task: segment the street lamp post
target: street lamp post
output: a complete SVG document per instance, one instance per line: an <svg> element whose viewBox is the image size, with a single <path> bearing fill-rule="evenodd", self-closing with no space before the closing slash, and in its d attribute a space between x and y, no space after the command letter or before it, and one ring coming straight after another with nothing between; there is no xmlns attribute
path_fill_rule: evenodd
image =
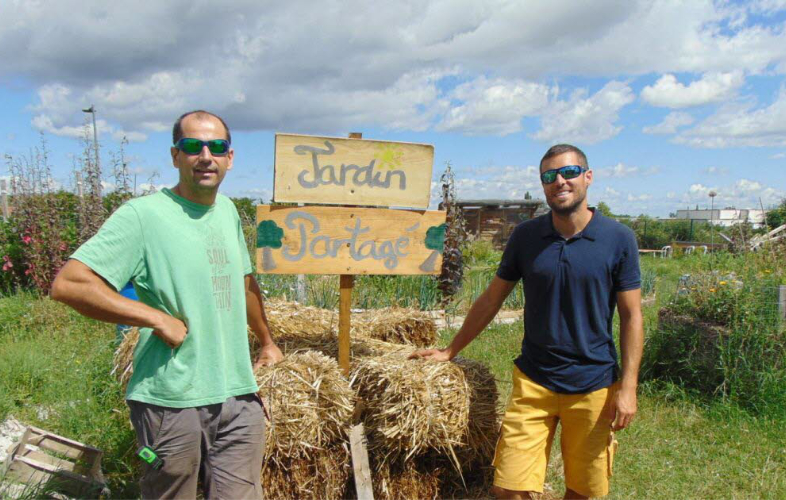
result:
<svg viewBox="0 0 786 500"><path fill-rule="evenodd" d="M710 191L708 194L711 199L711 246L710 250L711 254L711 262L715 261L714 260L714 199L718 194L714 191Z"/></svg>
<svg viewBox="0 0 786 500"><path fill-rule="evenodd" d="M97 168L100 168L99 151L99 147L97 139L97 130L94 105L90 104L92 105L88 108L81 111L92 114L92 120L94 140L95 159Z"/></svg>

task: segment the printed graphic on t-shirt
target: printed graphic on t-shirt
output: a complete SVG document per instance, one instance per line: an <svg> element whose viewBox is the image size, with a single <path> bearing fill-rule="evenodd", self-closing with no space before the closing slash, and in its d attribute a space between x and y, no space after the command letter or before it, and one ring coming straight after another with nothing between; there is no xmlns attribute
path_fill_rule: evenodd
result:
<svg viewBox="0 0 786 500"><path fill-rule="evenodd" d="M231 274L227 273L227 268L229 261L224 236L222 232L217 230L212 226L208 226L205 233L207 254L211 269L211 277L212 289L216 307L217 310L231 310Z"/></svg>

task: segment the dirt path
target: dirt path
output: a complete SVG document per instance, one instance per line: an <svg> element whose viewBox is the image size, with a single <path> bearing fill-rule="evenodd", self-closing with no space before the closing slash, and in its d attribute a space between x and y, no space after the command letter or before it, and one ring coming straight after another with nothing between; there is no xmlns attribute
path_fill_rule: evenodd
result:
<svg viewBox="0 0 786 500"><path fill-rule="evenodd" d="M435 321L437 328L440 329L448 327L460 327L466 316L445 316L444 310L438 310L428 312ZM503 324L510 324L515 322L521 320L523 314L521 310L503 310L498 313L492 321L492 323Z"/></svg>

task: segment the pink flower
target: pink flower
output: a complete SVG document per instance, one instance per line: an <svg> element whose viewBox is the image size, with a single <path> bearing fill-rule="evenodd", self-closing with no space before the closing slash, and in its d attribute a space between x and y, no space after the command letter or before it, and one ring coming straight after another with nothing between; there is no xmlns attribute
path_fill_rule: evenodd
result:
<svg viewBox="0 0 786 500"><path fill-rule="evenodd" d="M28 235L24 235L22 238L23 243L28 244L30 244L32 241L32 237L31 237Z"/></svg>
<svg viewBox="0 0 786 500"><path fill-rule="evenodd" d="M2 268L3 271L7 271L11 269L13 267L12 263L8 262L5 262Z"/></svg>

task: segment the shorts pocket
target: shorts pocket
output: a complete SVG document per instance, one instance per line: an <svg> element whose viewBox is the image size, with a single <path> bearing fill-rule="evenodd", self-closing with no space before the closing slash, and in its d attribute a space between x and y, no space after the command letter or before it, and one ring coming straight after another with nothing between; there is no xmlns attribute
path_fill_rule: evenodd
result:
<svg viewBox="0 0 786 500"><path fill-rule="evenodd" d="M607 456L607 476L612 478L613 474L613 463L615 455L619 446L619 444L615 437L614 431L609 434L609 439L606 452Z"/></svg>

